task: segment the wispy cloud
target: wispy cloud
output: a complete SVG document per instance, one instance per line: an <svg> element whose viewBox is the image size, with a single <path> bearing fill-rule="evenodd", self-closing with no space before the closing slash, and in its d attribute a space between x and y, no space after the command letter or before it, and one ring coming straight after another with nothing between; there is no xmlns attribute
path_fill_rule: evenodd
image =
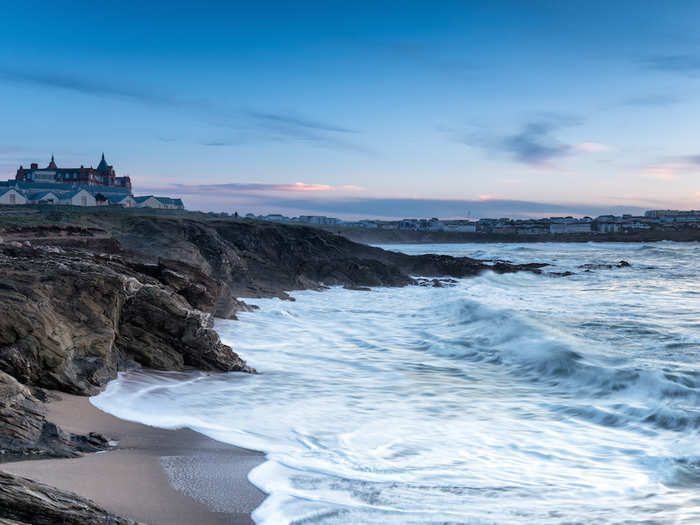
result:
<svg viewBox="0 0 700 525"><path fill-rule="evenodd" d="M457 217L534 217L567 215L592 216L608 213L627 213L640 214L645 208L633 205L613 206L582 204L569 204L511 200L494 197L476 200L385 198L337 198L309 199L304 197L287 199L261 196L257 203L249 202L251 209L264 211L269 210L280 212L287 210L302 210L306 213L341 216L389 218L432 217L452 218Z"/></svg>
<svg viewBox="0 0 700 525"><path fill-rule="evenodd" d="M700 73L700 55L690 54L674 54L670 55L660 55L644 58L641 62L643 67L653 70L682 74L690 76L694 76Z"/></svg>
<svg viewBox="0 0 700 525"><path fill-rule="evenodd" d="M601 143L591 142L583 142L572 146L572 150L590 153L609 151L611 147Z"/></svg>
<svg viewBox="0 0 700 525"><path fill-rule="evenodd" d="M545 121L537 121L528 123L518 132L513 135L503 138L502 147L507 151L511 153L514 159L521 162L538 164L549 161L549 160L566 154L570 147L558 141L550 134L561 126Z"/></svg>
<svg viewBox="0 0 700 525"><path fill-rule="evenodd" d="M362 187L353 185L333 186L325 184L296 182L289 184L249 183L202 184L198 185L174 184L164 186L156 189L167 190L171 190L176 189L181 192L206 194L211 193L254 193L277 192L327 192L344 190L345 191L364 191Z"/></svg>
<svg viewBox="0 0 700 525"><path fill-rule="evenodd" d="M618 107L655 108L666 107L680 103L682 99L676 95L653 93L651 94L643 95L626 98L610 105L605 109Z"/></svg>
<svg viewBox="0 0 700 525"><path fill-rule="evenodd" d="M530 165L543 166L557 158L562 157L577 151L583 152L602 151L603 145L595 142L586 142L576 145L567 144L559 140L554 136L556 131L579 124L581 121L575 117L550 113L544 113L537 118L525 123L519 130L514 133L502 136L494 135L487 131L482 130L467 133L448 130L456 140L470 146L480 147L486 151L509 155L514 161Z"/></svg>
<svg viewBox="0 0 700 525"><path fill-rule="evenodd" d="M679 178L679 172L685 168L684 164L676 163L663 163L649 166L637 174L643 178L653 179L665 181L671 181Z"/></svg>
<svg viewBox="0 0 700 525"><path fill-rule="evenodd" d="M200 144L208 146L229 146L254 141L294 141L303 142L320 147L370 155L376 154L372 149L344 137L358 132L347 127L310 118L290 112L249 109L232 109L207 101L192 100L179 98L169 94L154 92L136 86L122 86L80 76L30 71L0 67L0 80L9 83L28 85L48 89L56 89L90 96L108 98L149 106L158 109L167 109L184 111L199 119L214 125L230 129L231 137L204 141Z"/></svg>
<svg viewBox="0 0 700 525"><path fill-rule="evenodd" d="M700 171L700 155L687 155L683 156L668 157L642 167L632 172L633 175L641 178L652 179L662 181L675 181L685 177L691 176L696 177Z"/></svg>
<svg viewBox="0 0 700 525"><path fill-rule="evenodd" d="M358 131L335 125L308 119L301 116L297 116L289 114L282 114L256 111L252 110L248 110L244 114L257 121L278 127L297 127L323 131L342 133L356 133Z"/></svg>

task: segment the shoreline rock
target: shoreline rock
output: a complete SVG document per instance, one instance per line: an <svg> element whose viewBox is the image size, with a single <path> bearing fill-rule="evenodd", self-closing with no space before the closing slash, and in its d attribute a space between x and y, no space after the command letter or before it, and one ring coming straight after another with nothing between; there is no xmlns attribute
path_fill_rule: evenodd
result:
<svg viewBox="0 0 700 525"><path fill-rule="evenodd" d="M10 475L0 471L0 523L35 525L144 525L131 520L118 517L102 509L89 500L75 494L57 489L28 479Z"/></svg>
<svg viewBox="0 0 700 525"><path fill-rule="evenodd" d="M34 396L30 389L20 383L14 378L0 371L0 463L11 461L51 457L56 458L76 457L83 453L104 450L108 445L108 440L99 434L77 435L64 432L60 427L46 420L46 411L41 401Z"/></svg>
<svg viewBox="0 0 700 525"><path fill-rule="evenodd" d="M82 395L96 394L122 369L132 366L144 366L165 370L180 370L187 366L216 371L252 371L228 346L223 344L212 327L212 314L195 308L178 291L184 291L197 306L213 311L216 303L215 293L207 285L213 283L194 268L191 278L180 272L176 280L167 265L160 266L161 279L137 271L142 268L116 255L104 256L83 250L1 245L0 253L0 369L25 384Z"/></svg>

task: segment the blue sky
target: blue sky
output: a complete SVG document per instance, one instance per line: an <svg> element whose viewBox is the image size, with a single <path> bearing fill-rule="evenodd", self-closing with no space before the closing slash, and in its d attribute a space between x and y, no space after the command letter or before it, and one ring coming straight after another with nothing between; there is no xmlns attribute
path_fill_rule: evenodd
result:
<svg viewBox="0 0 700 525"><path fill-rule="evenodd" d="M46 163L53 152L59 165L97 164L102 150L120 174L131 175L137 192L182 196L189 208L244 212L319 213L342 216L465 216L583 214L665 207L700 208L700 2L491 1L487 2L327 2L245 4L206 2L27 2L7 3L0 21L0 178L11 178L19 164Z"/></svg>

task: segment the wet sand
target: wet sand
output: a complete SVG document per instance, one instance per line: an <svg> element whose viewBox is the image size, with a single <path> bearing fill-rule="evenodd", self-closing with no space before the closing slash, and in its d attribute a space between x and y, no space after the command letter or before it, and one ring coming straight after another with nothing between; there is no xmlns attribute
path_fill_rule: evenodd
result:
<svg viewBox="0 0 700 525"><path fill-rule="evenodd" d="M118 419L97 409L85 398L60 393L61 399L48 403L48 419L60 425L64 430L75 433L98 432L120 443L110 451L86 455L80 458L25 461L0 465L2 470L49 484L85 496L111 512L152 525L252 525L250 514L266 496L247 480L247 473L265 459L261 453L220 443L188 429L164 430Z"/></svg>

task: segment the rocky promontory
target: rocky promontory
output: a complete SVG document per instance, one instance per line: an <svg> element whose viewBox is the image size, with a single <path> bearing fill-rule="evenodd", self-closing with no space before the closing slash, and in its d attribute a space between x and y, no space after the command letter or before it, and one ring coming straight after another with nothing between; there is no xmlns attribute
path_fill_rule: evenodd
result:
<svg viewBox="0 0 700 525"><path fill-rule="evenodd" d="M413 256L361 244L317 228L260 221L213 218L191 218L187 216L113 214L91 216L87 224L100 227L123 247L154 259L165 258L192 265L223 285L215 315L228 317L240 307L239 303L231 303L231 298L284 297L290 291L338 285L353 288L384 286L403 286L416 284L415 277L469 277L489 270L499 273L521 271L540 272L544 264L519 265L500 262L490 263L469 258L430 254Z"/></svg>
<svg viewBox="0 0 700 525"><path fill-rule="evenodd" d="M195 270L181 266L170 269L167 262L151 266L134 262L125 256L97 253L80 249L10 243L0 246L0 369L27 385L82 395L97 394L120 370L134 365L164 370L180 370L187 366L205 370L250 371L242 360L227 346L221 343L213 327L212 311L215 301L210 280Z"/></svg>

